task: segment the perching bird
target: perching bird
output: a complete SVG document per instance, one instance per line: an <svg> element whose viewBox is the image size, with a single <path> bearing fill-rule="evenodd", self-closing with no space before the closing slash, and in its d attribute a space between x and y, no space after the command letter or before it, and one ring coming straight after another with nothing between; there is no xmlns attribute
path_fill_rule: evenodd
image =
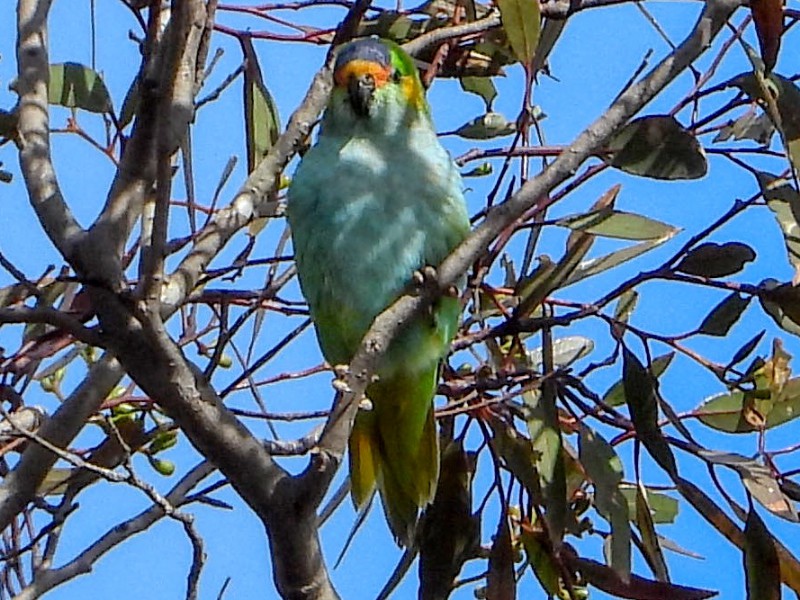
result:
<svg viewBox="0 0 800 600"><path fill-rule="evenodd" d="M288 192L288 213L301 289L308 302L322 352L330 365L346 365L351 360L375 317L409 289L415 272L427 265L436 267L470 232L460 174L436 135L422 85L414 61L393 42L371 38L356 40L340 48L334 67L334 84L317 143L304 156ZM417 317L392 341L377 370L377 379L365 391L373 409L359 410L349 444L351 494L357 509L362 510L378 488L390 528L400 544L410 544L419 510L433 499L439 470L439 450L432 406L441 362L456 331L461 310L458 298L442 296L428 312Z"/></svg>

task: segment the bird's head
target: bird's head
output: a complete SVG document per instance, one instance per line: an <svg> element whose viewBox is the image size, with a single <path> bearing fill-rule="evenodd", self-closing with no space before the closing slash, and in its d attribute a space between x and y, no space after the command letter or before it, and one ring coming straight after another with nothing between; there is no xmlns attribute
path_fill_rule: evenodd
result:
<svg viewBox="0 0 800 600"><path fill-rule="evenodd" d="M341 116L347 116L357 120L380 120L389 117L399 109L414 114L428 114L424 91L413 59L394 42L376 38L362 38L343 45L338 51L334 67L334 86L330 107Z"/></svg>

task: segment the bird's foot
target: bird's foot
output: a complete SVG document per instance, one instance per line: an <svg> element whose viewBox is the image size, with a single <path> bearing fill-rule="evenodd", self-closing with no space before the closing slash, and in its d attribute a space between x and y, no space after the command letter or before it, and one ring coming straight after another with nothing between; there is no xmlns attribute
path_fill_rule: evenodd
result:
<svg viewBox="0 0 800 600"><path fill-rule="evenodd" d="M413 282L415 287L420 293L434 295L440 293L440 289L437 271L433 266L426 265L413 273Z"/></svg>
<svg viewBox="0 0 800 600"><path fill-rule="evenodd" d="M343 393L347 393L352 391L350 387L346 382L346 378L349 373L349 366L345 364L339 364L332 367L335 377L332 385L336 391Z"/></svg>

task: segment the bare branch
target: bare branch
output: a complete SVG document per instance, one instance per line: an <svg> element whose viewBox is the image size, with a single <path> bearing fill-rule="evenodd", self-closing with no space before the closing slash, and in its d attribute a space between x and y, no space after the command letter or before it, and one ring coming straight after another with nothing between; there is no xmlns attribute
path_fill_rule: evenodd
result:
<svg viewBox="0 0 800 600"><path fill-rule="evenodd" d="M117 384L123 375L122 367L109 355L105 355L93 365L83 382L59 407L56 411L37 431L38 436L58 448L66 448L84 425L89 417L95 412ZM0 530L5 529L33 498L39 486L58 458L55 454L38 444L30 444L21 456L19 462L0 482Z"/></svg>
<svg viewBox="0 0 800 600"><path fill-rule="evenodd" d="M104 346L103 337L96 330L88 328L67 312L44 306L34 308L23 306L0 308L0 324L21 323L41 323L51 325L68 333L77 339L90 345L100 347Z"/></svg>
<svg viewBox="0 0 800 600"><path fill-rule="evenodd" d="M165 510L160 504L154 503L151 507L134 517L109 529L106 533L74 559L62 567L38 572L34 581L16 597L22 600L38 598L47 591L77 576L91 572L94 564L107 553L121 543L133 536L146 530L166 515ZM212 464L206 461L199 464L187 473L163 499L170 507L179 507L185 504L187 496L192 489L215 470ZM192 541L195 554L194 541Z"/></svg>

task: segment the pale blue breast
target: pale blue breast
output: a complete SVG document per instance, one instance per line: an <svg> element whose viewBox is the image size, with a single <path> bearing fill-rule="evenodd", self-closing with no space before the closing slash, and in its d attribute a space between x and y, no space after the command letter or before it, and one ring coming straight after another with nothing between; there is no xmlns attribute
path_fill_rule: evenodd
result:
<svg viewBox="0 0 800 600"><path fill-rule="evenodd" d="M356 134L352 137L323 135L318 144L307 153L295 176L289 195L288 211L302 288L311 308L325 357L333 363L348 362L374 318L405 290L415 270L426 264L438 265L465 236L469 228L458 172L427 122L421 119L420 125L388 137ZM409 331L393 347L395 354L403 347L413 348L426 335L425 326Z"/></svg>

